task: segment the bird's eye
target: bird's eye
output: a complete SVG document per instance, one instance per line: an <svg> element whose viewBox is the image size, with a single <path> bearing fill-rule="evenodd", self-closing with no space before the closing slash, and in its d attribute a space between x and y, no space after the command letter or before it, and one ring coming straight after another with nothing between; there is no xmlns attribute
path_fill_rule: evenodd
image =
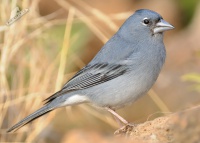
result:
<svg viewBox="0 0 200 143"><path fill-rule="evenodd" d="M144 19L143 21L145 25L146 23L146 25L150 23L149 19Z"/></svg>

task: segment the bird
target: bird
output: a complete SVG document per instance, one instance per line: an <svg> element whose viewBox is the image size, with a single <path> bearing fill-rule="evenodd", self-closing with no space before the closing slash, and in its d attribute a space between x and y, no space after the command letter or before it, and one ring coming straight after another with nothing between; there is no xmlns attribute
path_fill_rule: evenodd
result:
<svg viewBox="0 0 200 143"><path fill-rule="evenodd" d="M165 46L163 40L164 32L173 29L174 27L163 19L161 15L154 11L147 9L139 9L134 12L122 25L119 29L103 46L100 50L90 62L73 76L61 89L46 99L44 106L29 115L7 130L7 133L18 129L30 122L58 108L66 106L71 106L84 103L89 103L94 106L104 109L114 115L119 121L125 125L130 123L114 111L132 103L147 93L156 81L165 61L166 55Z"/></svg>

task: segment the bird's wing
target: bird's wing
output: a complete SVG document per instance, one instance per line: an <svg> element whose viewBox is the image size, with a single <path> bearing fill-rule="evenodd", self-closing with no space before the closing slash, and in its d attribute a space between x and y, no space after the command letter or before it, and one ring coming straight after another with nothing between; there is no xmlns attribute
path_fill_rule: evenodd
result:
<svg viewBox="0 0 200 143"><path fill-rule="evenodd" d="M46 103L48 103L50 102L59 96L63 95L63 94L71 91L84 89L103 83L118 77L126 72L127 72L127 66L119 64L96 64L92 65L89 65L84 68L77 73L68 83L64 85L64 87L59 91L48 98L46 99ZM55 105L55 107L49 104L46 105L33 113L22 120L9 129L8 132L10 132L13 130L18 129L28 123L45 114L57 108Z"/></svg>
<svg viewBox="0 0 200 143"><path fill-rule="evenodd" d="M48 103L50 102L57 97L64 94L65 93L72 91L85 89L91 87L108 81L118 77L118 76L123 75L126 71L127 73L127 66L122 64L113 64L101 63L99 64L89 65L85 67L76 74L75 75L72 79L67 82L62 89L46 99L46 103Z"/></svg>

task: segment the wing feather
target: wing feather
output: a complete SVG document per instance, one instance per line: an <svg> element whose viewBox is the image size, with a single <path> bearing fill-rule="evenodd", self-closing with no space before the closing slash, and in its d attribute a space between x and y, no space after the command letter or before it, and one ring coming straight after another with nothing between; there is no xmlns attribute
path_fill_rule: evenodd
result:
<svg viewBox="0 0 200 143"><path fill-rule="evenodd" d="M108 81L118 77L118 76L123 75L126 71L127 73L127 66L118 64L109 64L105 63L103 64L99 64L89 65L85 67L76 74L75 75L75 76L66 83L62 89L46 99L45 100L47 104L59 96L69 92L72 91L85 89L91 87Z"/></svg>

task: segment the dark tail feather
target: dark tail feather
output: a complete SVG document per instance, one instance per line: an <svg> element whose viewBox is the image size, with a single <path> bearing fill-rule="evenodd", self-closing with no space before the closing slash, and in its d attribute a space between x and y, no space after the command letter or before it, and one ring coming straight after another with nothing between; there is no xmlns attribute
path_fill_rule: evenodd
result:
<svg viewBox="0 0 200 143"><path fill-rule="evenodd" d="M43 107L39 109L22 120L13 126L9 129L8 128L7 132L10 132L14 130L18 130L18 129L32 121L45 114L53 110L53 108L51 108L46 105L46 106Z"/></svg>

